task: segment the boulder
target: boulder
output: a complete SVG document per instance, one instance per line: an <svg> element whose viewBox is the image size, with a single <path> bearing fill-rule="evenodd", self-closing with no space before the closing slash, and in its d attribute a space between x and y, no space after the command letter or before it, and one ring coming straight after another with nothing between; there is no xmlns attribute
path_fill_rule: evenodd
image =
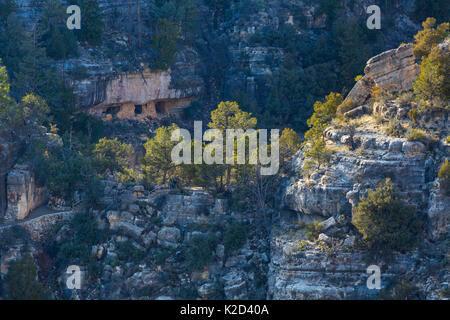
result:
<svg viewBox="0 0 450 320"><path fill-rule="evenodd" d="M134 239L139 239L144 229L137 226L131 223L123 221L118 221L115 225L114 229L123 232L125 235L130 237Z"/></svg>
<svg viewBox="0 0 450 320"><path fill-rule="evenodd" d="M203 299L209 299L213 297L216 293L216 285L213 283L206 283L199 287L197 291L198 291L198 295Z"/></svg>
<svg viewBox="0 0 450 320"><path fill-rule="evenodd" d="M356 241L356 237L355 236L351 236L347 238L344 241L343 245L347 247L352 247L354 246Z"/></svg>
<svg viewBox="0 0 450 320"><path fill-rule="evenodd" d="M163 227L158 233L157 240L158 244L159 244L164 247L169 248L177 248L180 244L181 237L181 233L179 229L175 227Z"/></svg>
<svg viewBox="0 0 450 320"><path fill-rule="evenodd" d="M326 220L321 223L322 227L322 230L326 231L327 230L336 225L336 221L334 217L330 217L330 218Z"/></svg>
<svg viewBox="0 0 450 320"><path fill-rule="evenodd" d="M155 242L156 244L157 234L151 231L152 232L145 233L147 234L142 235L142 241L145 247L147 248L151 247Z"/></svg>
<svg viewBox="0 0 450 320"><path fill-rule="evenodd" d="M225 275L222 279L224 283L224 291L226 299L231 300L237 300L246 299L247 295L247 287L244 275L240 272L235 271L231 271Z"/></svg>
<svg viewBox="0 0 450 320"><path fill-rule="evenodd" d="M407 141L403 143L402 150L405 154L410 155L418 154L419 153L425 153L427 150L426 146L421 142L417 141Z"/></svg>
<svg viewBox="0 0 450 320"><path fill-rule="evenodd" d="M362 116L367 114L371 114L372 110L371 106L367 104L365 104L357 107L343 114L347 118L353 119L358 118Z"/></svg>
<svg viewBox="0 0 450 320"><path fill-rule="evenodd" d="M318 240L324 242L328 242L330 239L330 237L323 233L319 234Z"/></svg>
<svg viewBox="0 0 450 320"><path fill-rule="evenodd" d="M389 144L389 152L401 152L402 150L403 142L404 141L396 139L398 140L391 140Z"/></svg>

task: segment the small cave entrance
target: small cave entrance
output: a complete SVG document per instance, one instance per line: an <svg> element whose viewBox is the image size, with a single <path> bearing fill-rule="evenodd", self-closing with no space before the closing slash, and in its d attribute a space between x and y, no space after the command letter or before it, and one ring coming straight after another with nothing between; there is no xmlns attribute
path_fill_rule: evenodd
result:
<svg viewBox="0 0 450 320"><path fill-rule="evenodd" d="M109 115L115 116L116 115L120 112L121 107L119 106L111 106L107 108L104 112L104 114Z"/></svg>
<svg viewBox="0 0 450 320"><path fill-rule="evenodd" d="M165 102L161 101L157 102L156 101L155 107L156 113L159 114L164 114L166 110L165 107Z"/></svg>
<svg viewBox="0 0 450 320"><path fill-rule="evenodd" d="M142 105L135 105L134 111L135 115L141 115L143 111L143 109Z"/></svg>

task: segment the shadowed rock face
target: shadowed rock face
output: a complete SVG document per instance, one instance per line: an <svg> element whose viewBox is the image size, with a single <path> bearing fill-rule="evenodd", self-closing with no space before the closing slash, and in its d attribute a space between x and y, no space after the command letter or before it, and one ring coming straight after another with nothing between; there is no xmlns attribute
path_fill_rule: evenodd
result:
<svg viewBox="0 0 450 320"><path fill-rule="evenodd" d="M0 127L0 217L3 217L5 214L7 206L6 178L7 174L9 171L15 160L16 154L16 146L11 143L7 133L6 132L2 132Z"/></svg>
<svg viewBox="0 0 450 320"><path fill-rule="evenodd" d="M370 59L367 63L365 70L365 76L356 84L347 97L346 100L350 99L358 105L363 104L367 100L375 85L393 92L398 92L411 90L413 82L420 72L420 66L415 63L415 58L413 52L413 48L411 44L407 44L395 49L384 52Z"/></svg>

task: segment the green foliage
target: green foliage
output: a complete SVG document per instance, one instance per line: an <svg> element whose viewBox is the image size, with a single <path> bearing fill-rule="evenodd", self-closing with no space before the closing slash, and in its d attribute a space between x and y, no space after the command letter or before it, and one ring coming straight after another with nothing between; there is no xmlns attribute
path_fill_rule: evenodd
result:
<svg viewBox="0 0 450 320"><path fill-rule="evenodd" d="M315 221L311 224L306 225L306 229L307 231L306 236L308 240L316 240L322 231L323 226L320 222L316 221Z"/></svg>
<svg viewBox="0 0 450 320"><path fill-rule="evenodd" d="M66 25L67 16L64 8L59 0L47 0L43 11L40 28L42 35L41 39L44 43L46 48L47 56L51 57L58 60L76 56L77 54L78 46L74 32L68 29Z"/></svg>
<svg viewBox="0 0 450 320"><path fill-rule="evenodd" d="M175 55L177 51L177 39L179 35L177 26L172 22L165 19L159 19L156 25L156 31L152 38L151 47L155 55L154 61L152 63L153 67L159 70L166 70L174 63L175 59Z"/></svg>
<svg viewBox="0 0 450 320"><path fill-rule="evenodd" d="M355 77L355 82L359 82L363 77L363 75L359 75Z"/></svg>
<svg viewBox="0 0 450 320"><path fill-rule="evenodd" d="M28 255L26 255L21 258L10 263L9 270L5 278L7 287L8 299L13 300L43 300L47 298L47 295L43 286L37 279L37 269L32 257Z"/></svg>
<svg viewBox="0 0 450 320"><path fill-rule="evenodd" d="M158 22L158 19L165 19L180 27L183 37L185 41L192 42L195 38L196 34L199 30L201 21L201 9L199 0L170 0L164 1L154 0L150 0L150 22L154 21Z"/></svg>
<svg viewBox="0 0 450 320"><path fill-rule="evenodd" d="M397 199L394 193L394 186L390 179L386 179L385 181L381 182L375 191L369 190L367 198L362 198L356 209L354 214L353 223L358 230L363 236L365 242L371 251L378 254L389 253L395 251L406 251L412 248L420 241L424 226L423 220L417 211L415 207L408 205Z"/></svg>
<svg viewBox="0 0 450 320"><path fill-rule="evenodd" d="M246 130L251 129L255 127L257 123L257 119L251 117L252 114L240 110L239 105L235 102L225 101L227 102L221 102L216 109L211 112L211 121L208 125L208 127L215 129L221 130L223 132L227 129L241 129Z"/></svg>
<svg viewBox="0 0 450 320"><path fill-rule="evenodd" d="M428 17L422 24L423 29L414 36L415 40L414 49L414 53L415 57L419 59L423 59L427 57L433 48L443 40L449 35L450 28L450 24L447 22L439 25L435 27L436 23L436 19Z"/></svg>
<svg viewBox="0 0 450 320"><path fill-rule="evenodd" d="M209 234L205 235L193 235L189 241L189 244L185 255L186 263L186 267L191 271L197 270L200 271L209 263L213 260L213 254L217 244L217 241L214 234Z"/></svg>
<svg viewBox="0 0 450 320"><path fill-rule="evenodd" d="M305 138L307 141L305 144L318 139L322 139L324 131L331 121L336 114L337 108L343 103L343 99L341 95L332 92L329 95L325 97L326 101L324 102L317 101L314 105L314 112L310 119L308 119L307 123L310 129L305 133Z"/></svg>
<svg viewBox="0 0 450 320"><path fill-rule="evenodd" d="M9 110L11 106L13 103L13 101L10 96L10 84L8 79L8 75L5 66L1 66L1 59L0 62L0 117L4 118L3 117L4 113L8 110Z"/></svg>
<svg viewBox="0 0 450 320"><path fill-rule="evenodd" d="M301 240L301 241L298 246L298 251L303 252L301 251L305 251L308 246L308 242L304 240Z"/></svg>
<svg viewBox="0 0 450 320"><path fill-rule="evenodd" d="M341 94L331 93L326 98L325 102L317 101L314 105L314 112L310 119L307 122L310 129L305 134L305 141L302 146L302 150L305 152L304 156L309 159L305 163L303 169L306 173L310 172L313 168L319 169L324 164L329 162L333 153L326 145L324 137L324 131L336 114L338 106L342 104L343 100Z"/></svg>
<svg viewBox="0 0 450 320"><path fill-rule="evenodd" d="M291 126L295 129L304 132L306 128L305 123L308 118L311 114L311 107L318 98L326 94L330 88L337 88L337 78L332 69L330 63L322 63L301 69L296 58L288 55L285 59L279 70L275 72L267 80L267 96L264 100L264 109L259 108L254 110L265 127L276 127ZM325 79L320 76L324 74L328 75Z"/></svg>
<svg viewBox="0 0 450 320"><path fill-rule="evenodd" d="M301 146L301 142L300 138L294 130L289 128L287 128L282 131L279 141L280 162L282 167L285 167L288 161L299 151Z"/></svg>
<svg viewBox="0 0 450 320"><path fill-rule="evenodd" d="M44 99L50 108L53 120L61 130L65 131L70 128L70 115L74 106L74 98L72 89L65 85L61 72L58 71L53 61L47 58L46 53L46 49L40 46L47 44L39 40L46 34L42 23L30 33L26 32L22 18L17 13L17 6L9 6L0 16L0 56L7 67L11 84L11 96L14 100L19 101L25 96L31 93ZM64 11L64 27L66 15Z"/></svg>
<svg viewBox="0 0 450 320"><path fill-rule="evenodd" d="M439 177L442 190L448 195L450 195L450 164L447 158L445 160L440 169L438 173L438 177Z"/></svg>
<svg viewBox="0 0 450 320"><path fill-rule="evenodd" d="M403 107L410 106L414 99L414 94L410 91L406 92L404 92L398 97L398 101L401 107Z"/></svg>
<svg viewBox="0 0 450 320"><path fill-rule="evenodd" d="M416 20L420 22L420 21L424 21L427 17L435 17L438 22L450 21L450 14L449 16L450 9L450 3L446 0L415 0L415 6L414 15Z"/></svg>
<svg viewBox="0 0 450 320"><path fill-rule="evenodd" d="M407 131L406 138L409 141L417 141L421 142L427 146L428 146L433 142L433 138L424 130L416 128L415 128Z"/></svg>
<svg viewBox="0 0 450 320"><path fill-rule="evenodd" d="M361 73L367 61L372 55L372 50L369 44L366 26L355 20L347 17L346 17L335 20L333 27L333 32L336 38L336 42L338 43L338 57L342 67L342 76L348 81L348 85L353 85L353 80L355 76Z"/></svg>
<svg viewBox="0 0 450 320"><path fill-rule="evenodd" d="M226 252L231 252L240 249L244 244L247 238L247 234L248 230L247 226L242 224L232 224L225 230L224 237L224 245Z"/></svg>
<svg viewBox="0 0 450 320"><path fill-rule="evenodd" d="M413 85L416 99L425 103L426 104L431 104L432 107L442 107L447 105L450 98L450 81L448 75L450 67L450 53L440 53L438 48L436 48L421 62L421 73L416 79Z"/></svg>
<svg viewBox="0 0 450 320"><path fill-rule="evenodd" d="M102 33L104 28L104 24L102 20L102 14L101 10L99 6L98 0L75 0L71 2L71 3L80 7L82 14L82 25L80 30L75 30L77 37L79 40L88 42L91 45L97 45L101 43L102 39Z"/></svg>
<svg viewBox="0 0 450 320"><path fill-rule="evenodd" d="M1 121L9 126L9 128L14 130L17 135L22 136L26 136L27 140L32 134L37 132L43 124L47 121L50 110L46 102L40 97L33 94L28 94L17 104L13 102L9 104L0 116Z"/></svg>
<svg viewBox="0 0 450 320"><path fill-rule="evenodd" d="M418 289L416 285L406 278L402 278L399 282L394 284L391 288L388 288L380 292L380 297L385 300L416 300L421 299L419 293Z"/></svg>
<svg viewBox="0 0 450 320"><path fill-rule="evenodd" d="M406 130L402 125L400 121L396 118L391 118L385 128L384 133L390 136L395 137L403 137L406 131Z"/></svg>
<svg viewBox="0 0 450 320"><path fill-rule="evenodd" d="M95 158L95 165L100 173L103 174L108 171L112 173L117 172L123 172L130 158L133 154L133 148L125 143L120 142L117 138L113 139L101 138L95 146L93 153Z"/></svg>
<svg viewBox="0 0 450 320"><path fill-rule="evenodd" d="M143 168L145 179L149 182L155 180L161 180L161 183L165 185L169 175L169 177L173 174L176 167L171 158L172 149L178 144L175 142L171 141L171 137L174 130L179 128L173 123L170 127L159 127L156 131L155 137L148 140L144 145L146 152L143 162Z"/></svg>
<svg viewBox="0 0 450 320"><path fill-rule="evenodd" d="M308 160L304 162L303 170L305 174L309 174L310 171L315 169L319 171L323 164L324 165L330 162L332 156L334 152L326 147L326 143L320 139L314 142L309 145L305 145L304 148L308 148L304 155Z"/></svg>
<svg viewBox="0 0 450 320"><path fill-rule="evenodd" d="M345 100L337 109L337 113L342 114L343 114L349 111L354 109L357 106L355 102L353 102L353 100L349 98L350 99Z"/></svg>
<svg viewBox="0 0 450 320"><path fill-rule="evenodd" d="M146 256L146 252L143 250L136 247L132 242L128 240L128 241L118 243L117 246L117 251L119 260L121 260L125 262L127 262L131 261L135 263L138 263L143 260Z"/></svg>
<svg viewBox="0 0 450 320"><path fill-rule="evenodd" d="M91 247L100 243L106 239L106 235L105 232L100 232L96 225L95 218L90 213L82 211L83 212L76 213L70 223L70 232L64 234L63 238L60 245L58 245L56 254L54 253L60 265L76 262L83 263L89 263L93 258L91 255Z"/></svg>
<svg viewBox="0 0 450 320"><path fill-rule="evenodd" d="M11 226L13 227L3 229L0 233L0 252L8 249L15 244L19 242L28 243L30 240L30 236L27 230L23 227L18 225Z"/></svg>
<svg viewBox="0 0 450 320"><path fill-rule="evenodd" d="M418 288L412 283L406 279L403 279L398 285L393 288L392 294L392 298L395 300L407 300L418 299L417 294Z"/></svg>
<svg viewBox="0 0 450 320"><path fill-rule="evenodd" d="M63 198L68 200L72 198L76 190L84 190L86 193L86 199L92 201L99 198L103 191L93 165L92 159L81 152L80 147L70 143L65 135L63 146L48 147L44 141L35 141L24 157L31 162L33 170L36 174L37 182L41 185L45 185L51 194L57 197Z"/></svg>
<svg viewBox="0 0 450 320"><path fill-rule="evenodd" d="M208 125L209 128L220 130L223 135L224 143L226 143L225 134L225 130L230 129L240 129L246 131L246 130L255 128L258 120L252 116L252 114L241 110L236 102L225 101L219 104L217 109L213 110L211 113L211 121ZM230 185L232 177L232 170L237 166L225 164L227 165L206 165L201 167L201 170L205 170L206 176L205 178L209 177L213 179L217 192L223 192L224 187ZM226 148L223 148L223 156L226 160ZM237 151L236 148L233 152L233 156L237 157Z"/></svg>
<svg viewBox="0 0 450 320"><path fill-rule="evenodd" d="M157 250L154 255L155 263L158 265L163 265L168 258L173 254L173 252L167 249L163 248Z"/></svg>

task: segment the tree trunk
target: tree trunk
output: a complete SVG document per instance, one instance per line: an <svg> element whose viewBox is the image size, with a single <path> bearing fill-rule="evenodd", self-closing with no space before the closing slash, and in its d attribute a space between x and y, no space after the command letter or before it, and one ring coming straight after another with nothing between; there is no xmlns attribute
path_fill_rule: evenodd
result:
<svg viewBox="0 0 450 320"><path fill-rule="evenodd" d="M163 170L163 180L162 184L165 185L166 185L167 174L167 170Z"/></svg>
<svg viewBox="0 0 450 320"><path fill-rule="evenodd" d="M141 24L140 7L140 0L137 0L137 15L138 33L138 46L140 50L142 47L142 41Z"/></svg>
<svg viewBox="0 0 450 320"><path fill-rule="evenodd" d="M129 39L128 39L130 47L132 44L132 19L133 21L132 12L133 0L129 0L129 22L128 27L129 35Z"/></svg>

